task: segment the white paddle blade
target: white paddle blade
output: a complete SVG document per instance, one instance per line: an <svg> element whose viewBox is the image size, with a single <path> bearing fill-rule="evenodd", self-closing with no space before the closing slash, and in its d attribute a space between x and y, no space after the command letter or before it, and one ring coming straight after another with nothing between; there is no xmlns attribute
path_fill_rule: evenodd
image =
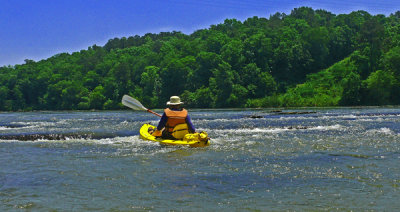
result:
<svg viewBox="0 0 400 212"><path fill-rule="evenodd" d="M132 109L137 110L147 110L147 108L146 108L137 100L127 95L124 95L122 99L122 104Z"/></svg>

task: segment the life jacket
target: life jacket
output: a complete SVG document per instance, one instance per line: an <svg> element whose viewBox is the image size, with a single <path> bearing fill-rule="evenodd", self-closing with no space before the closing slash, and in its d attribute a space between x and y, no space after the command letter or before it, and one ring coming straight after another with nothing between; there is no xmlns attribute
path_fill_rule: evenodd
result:
<svg viewBox="0 0 400 212"><path fill-rule="evenodd" d="M182 139L185 135L189 133L188 128L188 126L186 122L186 118L188 114L187 110L183 109L181 111L177 111L171 110L168 108L164 110L164 112L168 118L167 122L165 126L167 132L177 139Z"/></svg>

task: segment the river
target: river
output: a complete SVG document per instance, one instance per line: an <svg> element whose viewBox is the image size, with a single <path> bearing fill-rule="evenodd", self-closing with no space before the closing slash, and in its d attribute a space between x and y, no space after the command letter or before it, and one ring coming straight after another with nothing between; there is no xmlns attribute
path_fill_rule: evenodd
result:
<svg viewBox="0 0 400 212"><path fill-rule="evenodd" d="M165 146L139 139L138 132L143 123L157 124L159 117L144 112L128 111L81 112L77 111L45 112L0 113L0 211L169 211L255 211L354 210L399 211L400 204L400 107L387 107L383 108L318 108L286 109L281 112L271 109L247 110L189 110L197 131L207 131L211 139L211 145L204 148Z"/></svg>

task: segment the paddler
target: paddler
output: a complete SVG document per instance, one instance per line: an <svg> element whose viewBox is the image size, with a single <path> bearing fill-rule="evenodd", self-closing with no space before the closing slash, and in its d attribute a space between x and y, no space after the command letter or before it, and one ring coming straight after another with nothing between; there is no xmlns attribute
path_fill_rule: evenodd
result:
<svg viewBox="0 0 400 212"><path fill-rule="evenodd" d="M153 136L160 137L164 139L182 139L186 134L191 133L195 133L195 129L192 123L189 115L187 110L181 107L182 103L179 96L171 96L169 101L167 102L168 108L164 109L164 112L158 125L156 130L152 134Z"/></svg>

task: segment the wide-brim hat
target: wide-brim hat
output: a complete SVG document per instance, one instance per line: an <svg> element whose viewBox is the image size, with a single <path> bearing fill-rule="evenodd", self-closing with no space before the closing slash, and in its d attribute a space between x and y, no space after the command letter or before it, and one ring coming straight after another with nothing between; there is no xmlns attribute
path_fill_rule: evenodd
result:
<svg viewBox="0 0 400 212"><path fill-rule="evenodd" d="M178 105L183 104L183 101L182 103L179 96L171 96L170 99L171 100L167 102L167 105Z"/></svg>

